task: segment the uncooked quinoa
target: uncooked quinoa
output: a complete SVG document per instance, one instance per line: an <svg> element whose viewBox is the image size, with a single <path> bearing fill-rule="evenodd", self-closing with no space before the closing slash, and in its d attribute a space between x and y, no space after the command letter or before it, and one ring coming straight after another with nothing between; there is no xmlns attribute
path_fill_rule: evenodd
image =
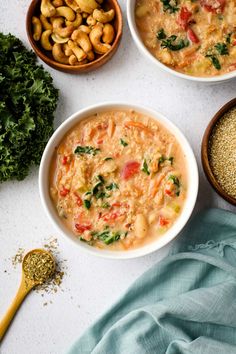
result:
<svg viewBox="0 0 236 354"><path fill-rule="evenodd" d="M209 160L212 171L215 177L222 188L226 193L232 197L236 198L236 106L222 116L217 123L212 131L212 133L209 142Z"/></svg>

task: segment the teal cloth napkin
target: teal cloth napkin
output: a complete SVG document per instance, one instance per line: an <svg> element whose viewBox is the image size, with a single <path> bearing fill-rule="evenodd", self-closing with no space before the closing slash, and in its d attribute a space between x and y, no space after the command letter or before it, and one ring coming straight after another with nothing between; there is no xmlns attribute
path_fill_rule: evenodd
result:
<svg viewBox="0 0 236 354"><path fill-rule="evenodd" d="M169 354L189 353L198 354L236 354L236 214L216 209L210 209L199 214L191 221L175 242L168 256L149 270L136 281L115 305L87 330L73 346L68 353L73 354L160 354L164 353Z"/></svg>

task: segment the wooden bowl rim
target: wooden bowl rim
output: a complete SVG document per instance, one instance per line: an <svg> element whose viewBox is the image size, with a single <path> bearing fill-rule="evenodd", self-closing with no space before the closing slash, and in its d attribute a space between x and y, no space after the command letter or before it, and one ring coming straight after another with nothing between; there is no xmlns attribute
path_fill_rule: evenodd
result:
<svg viewBox="0 0 236 354"><path fill-rule="evenodd" d="M201 157L203 168L203 169L208 180L217 193L224 199L228 202L235 206L236 206L236 198L234 198L227 194L218 182L213 173L210 165L208 153L209 141L212 131L216 124L222 117L224 114L228 112L231 108L236 107L236 97L228 102L222 107L220 109L214 116L209 123L207 127L203 136L201 148Z"/></svg>
<svg viewBox="0 0 236 354"><path fill-rule="evenodd" d="M111 55L114 54L120 42L123 30L123 23L122 12L118 0L109 0L113 2L115 9L118 25L118 27L115 39L110 50L106 53L92 62L78 66L73 66L65 64L59 63L45 55L41 49L36 45L32 35L31 26L31 20L34 13L34 8L40 0L32 0L28 8L26 18L26 30L29 42L30 42L31 46L36 54L38 56L48 65L56 69L66 72L77 73L82 72L80 73L91 71L97 67L98 68L104 64L111 59Z"/></svg>

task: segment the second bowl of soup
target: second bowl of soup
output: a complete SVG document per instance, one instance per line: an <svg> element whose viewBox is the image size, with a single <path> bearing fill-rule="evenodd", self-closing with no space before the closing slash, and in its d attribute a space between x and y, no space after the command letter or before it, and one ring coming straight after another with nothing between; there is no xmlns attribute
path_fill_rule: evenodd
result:
<svg viewBox="0 0 236 354"><path fill-rule="evenodd" d="M122 104L103 104L82 111L74 115L62 124L52 137L44 153L40 169L40 191L42 200L48 214L59 229L77 244L95 254L115 258L129 258L149 253L163 246L177 235L189 218L195 203L198 187L198 176L195 158L187 141L177 128L160 114L144 108Z"/></svg>
<svg viewBox="0 0 236 354"><path fill-rule="evenodd" d="M234 0L198 0L194 1L186 0L182 0L178 1L174 0L128 0L127 8L128 20L132 35L140 50L150 59L160 67L180 77L203 82L215 82L227 80L236 76L236 39L235 22L236 6Z"/></svg>

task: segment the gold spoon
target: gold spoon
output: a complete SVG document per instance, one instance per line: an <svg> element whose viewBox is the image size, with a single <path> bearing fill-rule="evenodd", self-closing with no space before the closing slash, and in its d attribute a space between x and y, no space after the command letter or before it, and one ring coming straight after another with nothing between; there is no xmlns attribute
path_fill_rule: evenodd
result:
<svg viewBox="0 0 236 354"><path fill-rule="evenodd" d="M55 262L54 258L51 253L42 249L34 249L27 253L24 257L22 264L22 273L21 282L18 290L15 297L2 320L0 322L0 341L1 341L8 328L18 309L28 293L36 286L45 282L52 276L55 271ZM51 273L47 275L47 274L42 278L40 280L36 277L30 278L27 274L26 268L29 257L33 257L31 256L39 253L50 256L52 262Z"/></svg>

